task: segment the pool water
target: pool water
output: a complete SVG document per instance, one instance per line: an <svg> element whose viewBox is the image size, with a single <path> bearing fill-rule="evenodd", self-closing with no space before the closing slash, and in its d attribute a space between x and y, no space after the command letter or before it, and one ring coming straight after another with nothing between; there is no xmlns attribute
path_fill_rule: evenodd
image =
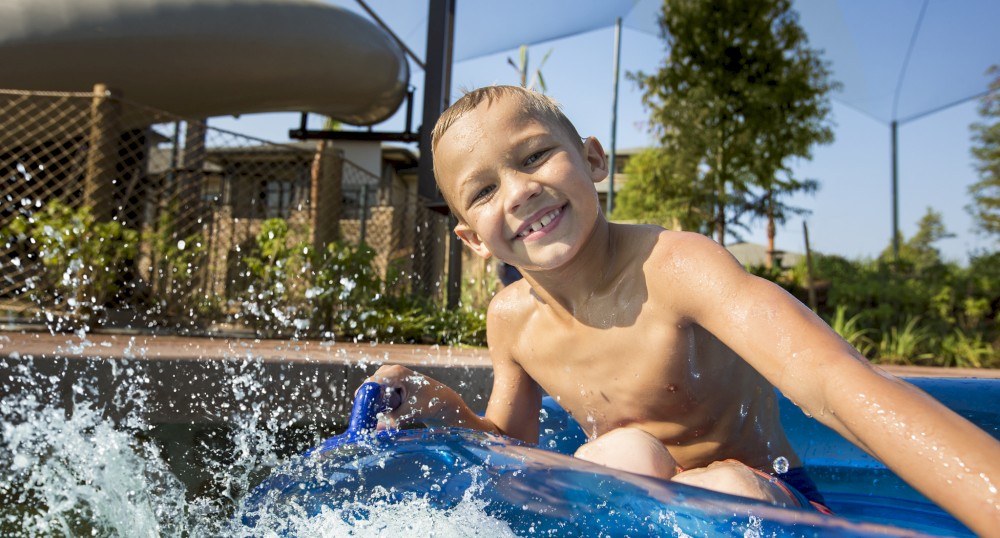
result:
<svg viewBox="0 0 1000 538"><path fill-rule="evenodd" d="M886 468L781 398L782 411L791 439L837 517L825 516L812 511L790 510L596 466L568 456L586 439L580 427L550 399L546 399L543 414L541 449L495 435L457 429L402 431L331 439L309 454L295 459L266 480L242 506L241 523L254 530L296 535L280 525L292 515L306 519L317 514L353 528L368 527L391 506L411 507L414 501L443 513L462 509L471 502L496 525L519 536L623 536L627 535L728 536L898 536L929 535L952 536L972 535L963 525L916 493ZM913 380L917 384L997 436L1000 428L997 415L983 410L1000 395L1000 382L973 380Z"/></svg>
<svg viewBox="0 0 1000 538"><path fill-rule="evenodd" d="M190 425L149 424L143 417L149 402L149 387L134 360L116 362L113 383L86 380L84 375L63 395L73 400L72 413L48 402L60 386L60 372L40 375L38 363L19 359L8 365L9 377L0 380L0 536L106 536L169 537L397 535L474 536L650 535L727 536L906 535L907 531L887 527L883 499L891 499L897 515L908 519L909 528L930 534L959 535L967 532L871 459L783 401L783 419L795 445L835 510L850 517L833 520L810 512L792 511L599 468L564 455L583 439L582 431L551 401L544 410L542 450L478 432L412 430L296 457L309 446L318 446L334 429L306 429L290 444L287 433L297 427L249 406L235 406L226 418L227 427L192 436L192 452L178 452L162 439L191 431ZM1000 382L975 380L917 380L912 381L998 437L1000 422L994 408L1000 394ZM251 359L242 359L239 375L231 376L235 391L266 393L274 389L259 382ZM211 487L192 489L178 468L195 463Z"/></svg>

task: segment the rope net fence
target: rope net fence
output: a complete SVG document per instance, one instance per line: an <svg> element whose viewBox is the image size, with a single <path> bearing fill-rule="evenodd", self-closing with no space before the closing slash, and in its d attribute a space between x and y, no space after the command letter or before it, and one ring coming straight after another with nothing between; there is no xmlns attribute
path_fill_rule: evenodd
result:
<svg viewBox="0 0 1000 538"><path fill-rule="evenodd" d="M315 333L333 329L338 312L357 303L356 293L422 294L439 300L446 280L447 217L427 209L416 193L416 158L401 148L374 173L346 158L344 151L327 142L273 143L210 127L203 121L184 119L128 101L110 91L90 93L0 91L0 320L47 324L54 330L110 325L176 332L214 330L242 331L270 326Z"/></svg>

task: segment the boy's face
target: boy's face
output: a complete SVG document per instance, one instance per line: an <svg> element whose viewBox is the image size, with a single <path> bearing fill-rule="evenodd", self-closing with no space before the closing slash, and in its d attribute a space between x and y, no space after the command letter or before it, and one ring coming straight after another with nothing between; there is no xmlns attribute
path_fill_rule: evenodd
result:
<svg viewBox="0 0 1000 538"><path fill-rule="evenodd" d="M591 232L599 215L599 203L594 184L607 176L606 156L596 139L574 140L561 129L523 111L517 99L506 97L491 103L483 102L475 109L456 120L440 138L434 154L440 189L456 212L459 222L455 229L458 236L480 256L487 258L494 255L515 267L539 270L556 268L573 258Z"/></svg>

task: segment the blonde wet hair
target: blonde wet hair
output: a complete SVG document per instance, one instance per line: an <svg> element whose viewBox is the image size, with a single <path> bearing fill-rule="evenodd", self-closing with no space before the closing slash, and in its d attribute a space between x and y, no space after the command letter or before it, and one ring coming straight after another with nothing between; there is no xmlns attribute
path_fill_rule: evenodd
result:
<svg viewBox="0 0 1000 538"><path fill-rule="evenodd" d="M504 85L492 85L469 91L443 112L436 123L431 134L431 143L432 153L436 151L438 143L446 131L458 120L484 102L490 105L504 98L512 98L517 100L523 109L530 117L555 126L563 131L570 139L579 142L582 150L582 140L576 128L562 111L560 105L553 99L541 93L518 86ZM435 164L434 169L435 180L440 184L440 178ZM453 214L458 215L450 201L445 199Z"/></svg>
<svg viewBox="0 0 1000 538"><path fill-rule="evenodd" d="M575 127L562 111L559 104L553 99L541 93L518 86L502 85L494 85L480 88L466 92L462 97L442 113L435 125L431 135L432 151L436 150L440 137L450 128L453 123L484 102L490 105L503 98L514 98L518 100L522 107L531 117L552 123L560 128L574 140L581 140L580 135Z"/></svg>

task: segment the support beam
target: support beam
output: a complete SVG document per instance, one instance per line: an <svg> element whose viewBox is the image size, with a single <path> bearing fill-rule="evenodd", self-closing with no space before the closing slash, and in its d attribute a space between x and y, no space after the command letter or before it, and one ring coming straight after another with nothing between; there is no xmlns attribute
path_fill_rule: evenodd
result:
<svg viewBox="0 0 1000 538"><path fill-rule="evenodd" d="M891 239L892 243L893 261L894 263L899 261L900 240L899 228L898 201L898 121L891 121L891 187L892 209L892 235Z"/></svg>
<svg viewBox="0 0 1000 538"><path fill-rule="evenodd" d="M615 189L615 184L614 180L616 163L616 137L619 76L620 47L621 43L621 18L619 17L615 22L614 45L612 110L611 121L608 191L606 199L606 215L609 219L614 207Z"/></svg>
<svg viewBox="0 0 1000 538"><path fill-rule="evenodd" d="M419 134L418 196L428 208L441 213L447 213L447 207L436 186L434 178L431 145L431 130L449 103L456 0L430 0L429 5L423 109ZM438 260L443 260L442 244L431 234L425 231L420 236L416 264L422 274L415 275L417 289L429 295L439 283L434 268L439 267ZM460 288L460 256L457 275L452 267L449 268L449 303L457 302L457 293L452 297L454 288Z"/></svg>
<svg viewBox="0 0 1000 538"><path fill-rule="evenodd" d="M434 181L431 145L431 131L441 114L449 105L455 7L455 0L430 0L429 6L425 80L424 85L422 124L419 130L419 142L420 160L418 170L418 193L431 208L446 207Z"/></svg>

